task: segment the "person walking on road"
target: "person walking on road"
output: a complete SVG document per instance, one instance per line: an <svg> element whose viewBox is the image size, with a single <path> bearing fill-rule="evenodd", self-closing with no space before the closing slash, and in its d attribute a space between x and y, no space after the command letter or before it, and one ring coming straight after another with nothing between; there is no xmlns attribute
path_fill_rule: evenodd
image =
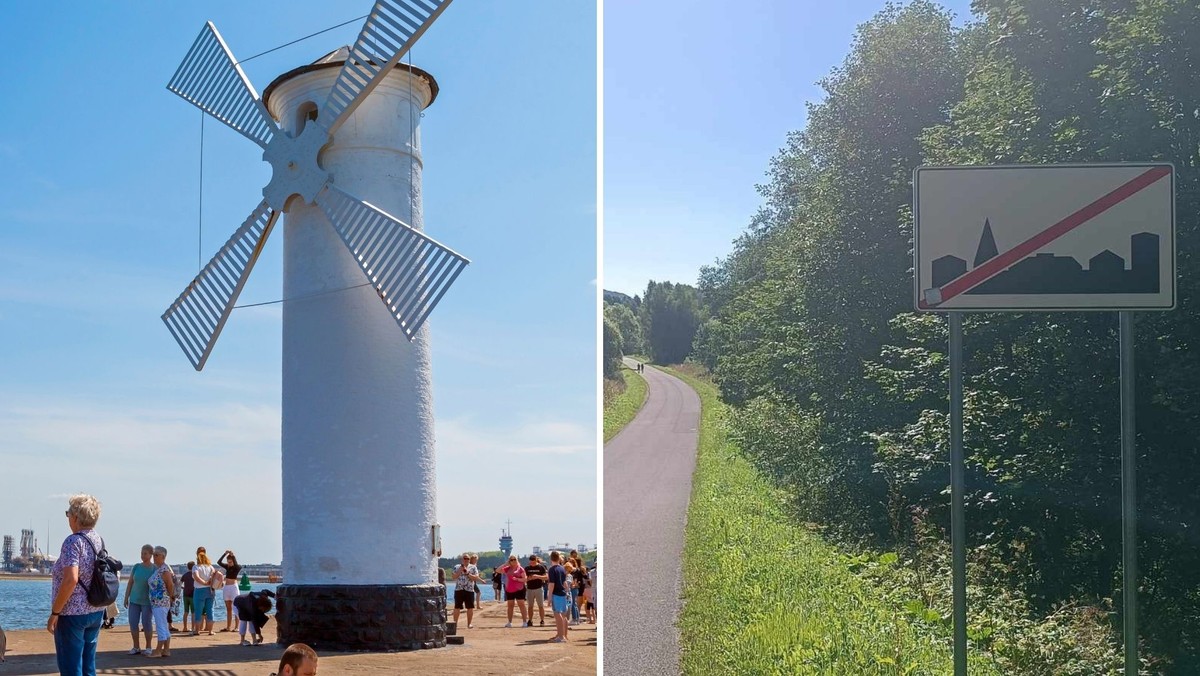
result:
<svg viewBox="0 0 1200 676"><path fill-rule="evenodd" d="M511 627L514 614L514 604L518 605L520 609L522 626L528 620L525 601L526 593L526 576L525 571L520 565L517 555L510 555L508 563L498 569L506 576L506 586L505 597L507 604L507 615L508 621L505 625L506 629Z"/></svg>

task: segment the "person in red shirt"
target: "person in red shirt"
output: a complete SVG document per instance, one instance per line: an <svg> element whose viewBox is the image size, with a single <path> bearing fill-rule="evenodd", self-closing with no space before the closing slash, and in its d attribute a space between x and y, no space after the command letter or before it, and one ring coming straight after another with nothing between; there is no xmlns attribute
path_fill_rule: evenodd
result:
<svg viewBox="0 0 1200 676"><path fill-rule="evenodd" d="M514 613L514 603L520 607L522 626L526 625L527 617L525 600L526 592L526 571L521 567L517 555L510 555L508 563L498 569L499 572L506 575L506 585L505 596L507 603L507 615L508 621L504 627L511 627Z"/></svg>

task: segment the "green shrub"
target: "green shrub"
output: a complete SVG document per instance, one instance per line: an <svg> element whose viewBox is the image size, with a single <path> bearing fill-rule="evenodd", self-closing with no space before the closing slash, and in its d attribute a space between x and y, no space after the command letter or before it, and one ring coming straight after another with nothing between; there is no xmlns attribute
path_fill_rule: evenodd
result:
<svg viewBox="0 0 1200 676"><path fill-rule="evenodd" d="M947 535L923 513L913 514L909 527L917 544L911 551L877 552L831 545L815 526L796 520L796 505L803 514L819 513L821 481L801 485L819 495L803 496L783 491L753 465L732 440L730 410L719 402L714 386L679 373L702 395L700 444L685 542L685 604L681 619L684 674L951 674L951 554ZM968 629L971 674L1019 674L1033 676L1086 676L1121 673L1121 649L1113 630L1111 604L1104 601L1063 603L1042 614L1008 581L1033 575L1018 552L1000 556L996 547L977 547L968 551ZM804 463L824 463L820 455L805 449L805 427L801 419L761 402L747 406L751 419L778 436L756 453L792 439L791 457L803 458L793 469L799 476ZM786 485L796 485L797 477L780 477ZM752 428L743 424L738 428L745 439ZM763 466L780 468L776 458Z"/></svg>

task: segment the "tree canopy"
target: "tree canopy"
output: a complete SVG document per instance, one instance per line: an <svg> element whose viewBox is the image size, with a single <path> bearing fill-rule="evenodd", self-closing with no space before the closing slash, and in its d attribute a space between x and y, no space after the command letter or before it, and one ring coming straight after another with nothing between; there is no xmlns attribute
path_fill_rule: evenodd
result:
<svg viewBox="0 0 1200 676"><path fill-rule="evenodd" d="M1200 6L1192 0L975 0L973 21L956 28L947 10L919 0L906 5L890 5L860 28L845 61L820 82L825 98L809 106L806 126L788 135L759 189L764 203L725 259L701 271L696 301L704 300L693 355L711 369L725 399L736 407L731 428L758 465L792 490L801 518L821 523L847 541L921 550L928 527L949 526L946 321L912 311L912 171L921 164L980 164L1169 161L1176 165L1178 311L1137 315L1137 386L1142 632L1158 673L1200 673L1200 503L1194 497L1200 474L1194 462L1200 437L1200 359L1190 345L1200 333L1196 310L1200 141L1200 38ZM965 323L965 416L970 547L991 559L1038 613L1075 601L1119 607L1121 546L1116 318L1114 313L970 314Z"/></svg>

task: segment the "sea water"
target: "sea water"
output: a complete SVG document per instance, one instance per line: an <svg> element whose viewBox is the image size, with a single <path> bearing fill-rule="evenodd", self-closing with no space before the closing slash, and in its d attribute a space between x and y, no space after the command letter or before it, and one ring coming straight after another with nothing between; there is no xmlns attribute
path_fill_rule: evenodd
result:
<svg viewBox="0 0 1200 676"><path fill-rule="evenodd" d="M47 579L0 579L0 627L6 630L29 629L44 629L50 610L51 581ZM214 631L224 627L226 616L224 603L220 596L221 592L217 590L213 608ZM493 587L481 585L482 601L494 601ZM121 614L117 619L117 626L128 626L127 610L118 602ZM276 590L277 584L251 584L251 591ZM447 589L447 609L453 609L453 584ZM182 628L182 617L177 613L174 618L176 628ZM123 600L124 586L122 582L119 600Z"/></svg>

